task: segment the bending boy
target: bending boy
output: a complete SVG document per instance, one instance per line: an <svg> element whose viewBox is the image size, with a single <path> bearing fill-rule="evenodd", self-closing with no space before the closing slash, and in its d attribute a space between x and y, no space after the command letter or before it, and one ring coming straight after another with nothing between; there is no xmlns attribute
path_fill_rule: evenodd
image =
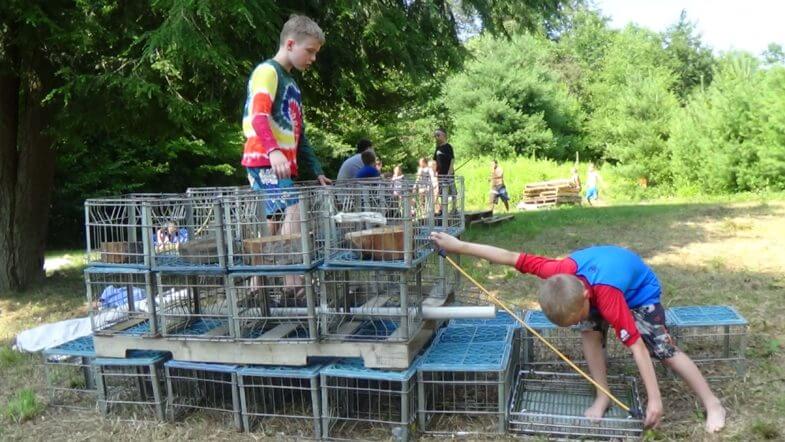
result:
<svg viewBox="0 0 785 442"><path fill-rule="evenodd" d="M576 251L565 259L553 259L525 253L518 253L491 246L465 242L441 232L433 232L430 237L438 247L450 253L464 254L488 260L493 263L513 266L521 272L535 275L545 280L539 291L539 302L544 314L556 325L564 327L580 324L584 352L592 377L601 385L607 388L606 354L601 343L609 325L613 326L617 336L630 350L645 386L648 398L645 421L647 427L658 426L663 412L661 397L651 357L656 358L679 375L701 400L706 410L706 432L717 432L725 424L725 410L692 360L675 346L665 326L665 313L660 303L661 287L655 274L637 254L618 246L595 246ZM585 412L585 416L594 419L602 417L610 404L610 399L598 391L595 401Z"/></svg>

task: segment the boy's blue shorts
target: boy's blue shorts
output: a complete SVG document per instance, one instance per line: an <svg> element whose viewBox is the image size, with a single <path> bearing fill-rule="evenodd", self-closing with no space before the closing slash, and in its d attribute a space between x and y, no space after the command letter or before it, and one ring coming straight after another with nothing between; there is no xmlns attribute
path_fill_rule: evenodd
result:
<svg viewBox="0 0 785 442"><path fill-rule="evenodd" d="M586 198L587 200L596 199L598 198L598 191L596 187L591 187L586 190Z"/></svg>
<svg viewBox="0 0 785 442"><path fill-rule="evenodd" d="M294 184L292 180L288 178L280 179L274 173L271 168L253 167L246 167L247 172L250 185L253 190L262 192L266 195L265 202L265 211L268 216L277 214L286 210L285 208L298 204L299 200L294 189Z"/></svg>

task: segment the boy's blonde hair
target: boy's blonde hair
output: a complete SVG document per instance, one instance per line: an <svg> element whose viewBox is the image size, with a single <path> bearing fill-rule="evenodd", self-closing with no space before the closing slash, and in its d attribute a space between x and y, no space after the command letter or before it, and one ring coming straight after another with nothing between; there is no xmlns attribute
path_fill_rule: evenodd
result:
<svg viewBox="0 0 785 442"><path fill-rule="evenodd" d="M563 274L558 274L550 277L543 282L539 291L539 301L542 311L550 321L557 325L562 326L573 325L566 322L582 310L584 303L584 287L580 280L573 275Z"/></svg>
<svg viewBox="0 0 785 442"><path fill-rule="evenodd" d="M317 23L308 17L301 15L294 14L287 20L282 29L280 36L279 46L283 46L287 39L293 39L299 43L306 37L310 37L316 39L323 45L325 41L325 37L324 33Z"/></svg>

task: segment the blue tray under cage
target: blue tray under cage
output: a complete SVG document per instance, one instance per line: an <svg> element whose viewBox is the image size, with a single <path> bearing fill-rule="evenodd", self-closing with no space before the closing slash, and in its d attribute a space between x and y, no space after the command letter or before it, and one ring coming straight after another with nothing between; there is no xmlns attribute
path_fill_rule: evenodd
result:
<svg viewBox="0 0 785 442"><path fill-rule="evenodd" d="M238 369L238 374L242 376L277 377L278 378L292 378L303 379L316 377L324 366L323 364L316 363L306 366L299 367L293 366L252 366L242 367Z"/></svg>
<svg viewBox="0 0 785 442"><path fill-rule="evenodd" d="M346 340L361 340L366 341L370 339L375 339L386 340L389 336L393 334L398 327L397 323L393 321L384 319L373 319L365 321L356 329L352 332L350 336L345 337Z"/></svg>
<svg viewBox="0 0 785 442"><path fill-rule="evenodd" d="M121 331L118 335L135 336L145 336L150 335L151 331L151 327L150 326L149 321L144 321L133 326Z"/></svg>
<svg viewBox="0 0 785 442"><path fill-rule="evenodd" d="M400 371L366 368L363 363L362 359L355 359L341 359L323 368L320 373L330 376L346 378L361 379L396 381L401 382L411 380L417 370L419 363L419 359L414 360L406 370Z"/></svg>
<svg viewBox="0 0 785 442"><path fill-rule="evenodd" d="M240 368L235 365L220 364L174 360L171 360L165 363L165 366L172 368L196 370L208 372L230 373L234 373Z"/></svg>
<svg viewBox="0 0 785 442"><path fill-rule="evenodd" d="M44 349L43 354L47 356L71 356L92 357L96 356L93 337L92 335L88 335L71 340L55 347Z"/></svg>
<svg viewBox="0 0 785 442"><path fill-rule="evenodd" d="M314 270L323 264L323 259L313 260L310 265L305 265L301 263L295 264L277 264L255 265L247 265L242 263L242 257L236 258L230 263L229 268L232 272L247 272L262 271L274 273L299 272Z"/></svg>
<svg viewBox="0 0 785 442"><path fill-rule="evenodd" d="M178 336L182 335L197 336L202 335L216 328L228 325L228 319L197 318L196 320L190 321L186 327L173 332L166 333L171 336L175 335Z"/></svg>
<svg viewBox="0 0 785 442"><path fill-rule="evenodd" d="M474 326L479 325L502 326L511 326L514 328L518 328L522 327L520 323L506 311L500 310L496 313L496 318L486 319L462 318L450 320L448 327L461 326ZM524 314L522 310L517 310L516 313L522 320L524 318Z"/></svg>
<svg viewBox="0 0 785 442"><path fill-rule="evenodd" d="M165 361L171 357L169 353L165 352L146 350L129 350L125 358L97 358L92 361L92 365L107 366L145 366L154 364Z"/></svg>
<svg viewBox="0 0 785 442"><path fill-rule="evenodd" d="M420 365L420 370L425 371L497 371L505 369L510 359L514 329L509 326L491 326L482 325L476 326L447 327L440 330L433 342L422 358Z"/></svg>
<svg viewBox="0 0 785 442"><path fill-rule="evenodd" d="M711 326L734 325L747 325L748 321L734 308L730 306L714 305L710 306L695 306L673 307L668 310L673 320L673 325L678 327L695 326Z"/></svg>
<svg viewBox="0 0 785 442"><path fill-rule="evenodd" d="M494 342L507 342L511 340L514 329L506 325L478 325L476 326L447 327L440 330L433 342L432 346L443 344L455 343L460 344L472 344Z"/></svg>
<svg viewBox="0 0 785 442"><path fill-rule="evenodd" d="M319 267L326 269L347 267L365 267L385 269L407 269L415 266L424 261L434 250L429 247L427 248L421 248L414 250L411 263L407 265L403 259L395 260L377 260L363 259L361 252L346 250L331 253L329 257L325 259L323 264Z"/></svg>
<svg viewBox="0 0 785 442"><path fill-rule="evenodd" d="M153 259L155 268L160 269L164 269L170 271L201 271L201 269L211 269L215 270L224 268L220 263L217 256L209 258L214 258L216 262L210 263L200 263L192 262L182 257L176 252L157 253Z"/></svg>
<svg viewBox="0 0 785 442"><path fill-rule="evenodd" d="M541 310L528 310L523 318L525 323L535 330L548 329L555 329L559 327L550 321ZM670 310L666 310L666 326L672 326L676 325L675 318Z"/></svg>

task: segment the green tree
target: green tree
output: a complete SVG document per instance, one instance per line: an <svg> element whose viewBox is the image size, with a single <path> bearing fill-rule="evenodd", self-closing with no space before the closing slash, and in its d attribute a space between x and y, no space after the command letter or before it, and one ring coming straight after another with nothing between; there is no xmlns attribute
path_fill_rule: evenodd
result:
<svg viewBox="0 0 785 442"><path fill-rule="evenodd" d="M567 158L582 147L580 128L582 118L579 105L559 79L559 75L550 67L552 42L523 33L508 39L485 36L473 40L470 45L473 56L462 71L449 79L444 88L443 97L456 128L454 135L455 144L468 153L494 155L505 157L516 155L540 155L556 159Z"/></svg>
<svg viewBox="0 0 785 442"><path fill-rule="evenodd" d="M614 37L601 63L595 80L590 87L591 105L594 110L587 123L588 137L595 153L600 151L605 159L618 165L622 173L632 179L645 178L651 185L670 182L668 152L666 142L669 136L670 120L678 107L678 102L672 90L676 77L667 65L668 57L661 47L659 36L653 32L630 26Z"/></svg>
<svg viewBox="0 0 785 442"><path fill-rule="evenodd" d="M666 52L671 58L672 69L677 75L675 91L683 101L695 87L708 86L711 82L715 61L710 48L704 45L692 22L688 21L686 10L682 10L678 21L664 32L663 37Z"/></svg>

